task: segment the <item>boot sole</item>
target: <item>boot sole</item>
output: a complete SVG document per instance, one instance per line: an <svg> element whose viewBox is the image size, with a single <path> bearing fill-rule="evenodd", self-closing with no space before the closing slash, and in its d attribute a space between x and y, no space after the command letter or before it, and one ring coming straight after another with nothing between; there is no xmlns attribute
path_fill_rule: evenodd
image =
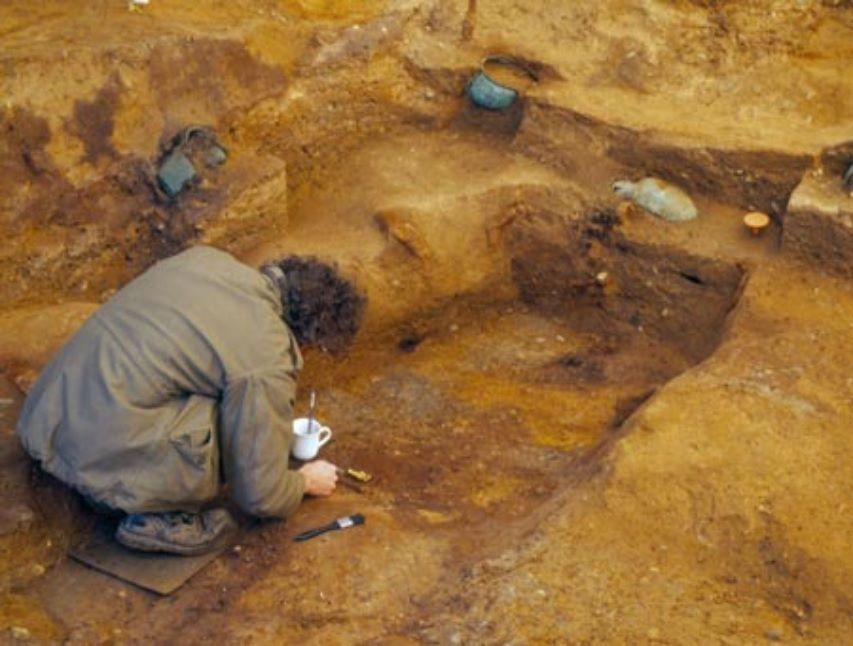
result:
<svg viewBox="0 0 853 646"><path fill-rule="evenodd" d="M138 535L120 528L116 531L115 538L122 545L133 550L148 552L159 552L184 556L199 556L216 550L223 546L236 532L236 527L228 529L209 543L195 546L183 546L170 543L154 537Z"/></svg>

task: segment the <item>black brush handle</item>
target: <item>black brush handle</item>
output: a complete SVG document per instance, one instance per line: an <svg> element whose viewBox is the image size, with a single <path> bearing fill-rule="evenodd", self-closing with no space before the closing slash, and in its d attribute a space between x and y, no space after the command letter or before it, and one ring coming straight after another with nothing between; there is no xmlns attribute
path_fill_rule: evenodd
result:
<svg viewBox="0 0 853 646"><path fill-rule="evenodd" d="M308 530L297 535L293 540L299 542L308 540L329 531L363 525L365 521L363 514L355 514L353 515L340 518L324 526Z"/></svg>
<svg viewBox="0 0 853 646"><path fill-rule="evenodd" d="M338 529L338 525L336 521L325 526L308 530L297 535L294 539L295 542L302 542L318 536L326 532Z"/></svg>

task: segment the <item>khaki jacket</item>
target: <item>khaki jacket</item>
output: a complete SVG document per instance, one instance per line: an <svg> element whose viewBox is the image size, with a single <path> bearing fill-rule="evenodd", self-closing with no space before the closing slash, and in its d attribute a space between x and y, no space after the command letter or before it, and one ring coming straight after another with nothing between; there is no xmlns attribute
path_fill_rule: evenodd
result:
<svg viewBox="0 0 853 646"><path fill-rule="evenodd" d="M296 342L283 320L279 294L271 280L225 253L208 247L197 247L158 263L120 291L90 318L44 370L27 398L16 429L23 446L47 471L96 502L127 512L194 510L218 495L222 475L235 502L246 512L263 517L287 517L300 505L305 481L300 473L288 470L296 380L303 362Z"/></svg>

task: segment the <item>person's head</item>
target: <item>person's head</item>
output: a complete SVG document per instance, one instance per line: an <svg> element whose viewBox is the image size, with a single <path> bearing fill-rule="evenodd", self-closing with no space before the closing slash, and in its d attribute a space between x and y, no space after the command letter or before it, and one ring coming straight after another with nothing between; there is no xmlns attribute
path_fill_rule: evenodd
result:
<svg viewBox="0 0 853 646"><path fill-rule="evenodd" d="M263 266L264 272L277 283L282 298L283 316L300 344L313 345L332 351L341 350L351 341L359 327L365 304L365 300L350 282L340 276L334 268L312 257L290 256Z"/></svg>

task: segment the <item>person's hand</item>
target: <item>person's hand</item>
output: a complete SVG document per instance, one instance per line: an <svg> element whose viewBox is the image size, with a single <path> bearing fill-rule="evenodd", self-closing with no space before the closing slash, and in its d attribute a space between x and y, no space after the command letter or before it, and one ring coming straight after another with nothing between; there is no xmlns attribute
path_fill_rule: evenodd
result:
<svg viewBox="0 0 853 646"><path fill-rule="evenodd" d="M305 493L316 496L328 496L332 494L335 489L338 478L337 469L335 465L323 460L317 460L303 465L298 471L302 474L305 480Z"/></svg>

